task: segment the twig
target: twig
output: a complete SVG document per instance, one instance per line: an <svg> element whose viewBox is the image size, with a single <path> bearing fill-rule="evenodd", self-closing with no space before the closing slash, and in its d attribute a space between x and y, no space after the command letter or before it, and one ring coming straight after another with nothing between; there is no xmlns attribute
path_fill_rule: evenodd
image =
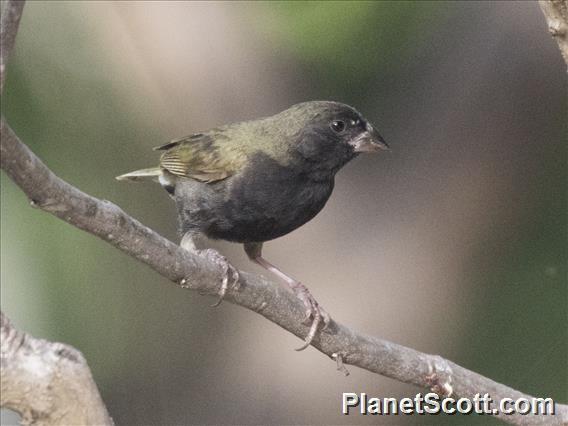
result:
<svg viewBox="0 0 568 426"><path fill-rule="evenodd" d="M2 14L0 26L0 92L3 90L6 73L6 67L9 57L14 45L20 20L21 18L25 1L6 1L4 6L2 9Z"/></svg>
<svg viewBox="0 0 568 426"><path fill-rule="evenodd" d="M221 270L201 257L194 256L131 217L115 205L105 200L100 200L82 192L56 176L21 142L2 117L0 125L1 139L0 149L1 167L29 198L32 204L58 217L79 228L99 237L129 255L145 263L166 278L178 285L207 294L216 294L221 281ZM487 393L496 401L506 398L532 398L528 396L459 366L438 356L425 354L384 340L361 334L333 320L325 331L315 336L312 345L330 357L341 355L341 363L353 365L406 383L451 392L454 397L473 397L478 393ZM302 339L309 330L302 323L304 312L302 303L282 286L261 276L240 272L240 288L238 292L230 291L225 300L258 313ZM568 406L557 404L555 416L536 415L528 416L499 414L501 419L514 424L561 424L568 421Z"/></svg>
<svg viewBox="0 0 568 426"><path fill-rule="evenodd" d="M0 311L0 372L0 382L1 386L0 401L1 406L14 410L21 415L23 424L49 425L113 425L92 377L88 366L82 354L70 346L64 344L38 339L17 330L6 316Z"/></svg>
<svg viewBox="0 0 568 426"><path fill-rule="evenodd" d="M549 33L555 38L557 42L563 58L568 66L568 0L540 0L539 3L542 11L547 21Z"/></svg>

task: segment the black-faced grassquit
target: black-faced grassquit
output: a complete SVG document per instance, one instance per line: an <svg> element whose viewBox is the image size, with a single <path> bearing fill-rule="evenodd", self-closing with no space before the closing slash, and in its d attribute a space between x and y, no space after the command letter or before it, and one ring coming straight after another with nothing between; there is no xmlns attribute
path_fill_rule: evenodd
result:
<svg viewBox="0 0 568 426"><path fill-rule="evenodd" d="M176 202L183 247L198 255L205 256L222 265L226 272L220 292L221 299L228 289L230 277L237 283L238 274L225 258L212 249L198 250L195 241L201 236L241 243L250 259L283 279L306 306L306 319L313 322L301 350L309 346L322 320L326 325L330 319L305 286L286 274L262 257L262 243L287 234L312 219L324 206L332 192L336 172L360 153L388 149L387 144L371 124L353 108L342 103L326 101L313 101L297 104L274 116L227 125L178 139L156 148L163 152L158 167L136 171L119 176L118 180L136 180L147 177L157 179Z"/></svg>

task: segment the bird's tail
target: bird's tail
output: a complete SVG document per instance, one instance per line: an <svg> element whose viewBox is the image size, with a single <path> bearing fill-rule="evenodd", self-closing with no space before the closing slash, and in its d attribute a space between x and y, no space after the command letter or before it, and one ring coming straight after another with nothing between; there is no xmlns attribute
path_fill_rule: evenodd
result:
<svg viewBox="0 0 568 426"><path fill-rule="evenodd" d="M158 167L152 167L154 168L149 168L138 170L121 175L115 178L120 181L126 180L133 181L137 181L148 178L152 178L153 180L157 180L162 174L162 170Z"/></svg>

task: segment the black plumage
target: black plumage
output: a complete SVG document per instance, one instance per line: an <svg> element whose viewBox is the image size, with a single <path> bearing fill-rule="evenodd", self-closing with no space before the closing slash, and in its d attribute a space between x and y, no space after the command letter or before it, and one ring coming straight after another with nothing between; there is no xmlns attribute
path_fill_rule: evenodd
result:
<svg viewBox="0 0 568 426"><path fill-rule="evenodd" d="M194 241L199 235L245 244L245 250L251 259L283 278L306 304L308 315L315 317L306 344L311 341L321 319L327 322L329 318L304 286L283 273L261 257L262 243L287 234L310 220L324 207L332 192L336 173L348 162L362 152L372 152L387 148L386 143L369 122L350 106L335 102L317 101L298 104L274 116L225 126L176 140L157 148L164 151L158 168L139 170L117 178L134 180L144 177L157 177L176 202L184 246L201 254L195 247ZM214 254L215 259L226 264L227 270L231 269L222 256ZM226 281L222 290L223 295L227 287ZM212 251L207 249L206 254L211 256Z"/></svg>
<svg viewBox="0 0 568 426"><path fill-rule="evenodd" d="M182 233L193 232L200 232L211 238L243 243L268 241L289 233L314 217L323 207L331 194L334 183L333 176L323 180L312 181L309 174L299 174L294 166L283 166L261 152L253 155L247 167L240 173L228 179L208 184L204 184L188 178L177 179L174 196L177 205Z"/></svg>

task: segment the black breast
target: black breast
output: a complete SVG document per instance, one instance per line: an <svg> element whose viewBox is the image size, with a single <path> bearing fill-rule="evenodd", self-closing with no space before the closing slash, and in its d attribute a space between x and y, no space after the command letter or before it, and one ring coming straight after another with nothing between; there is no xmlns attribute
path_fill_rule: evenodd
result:
<svg viewBox="0 0 568 426"><path fill-rule="evenodd" d="M214 213L203 230L208 237L238 242L264 242L285 235L312 219L324 206L333 189L334 181L333 173L326 179L313 180L309 174L297 167L284 167L264 154L258 154L242 173L216 185L223 185L223 190L217 193L225 195L216 204Z"/></svg>

